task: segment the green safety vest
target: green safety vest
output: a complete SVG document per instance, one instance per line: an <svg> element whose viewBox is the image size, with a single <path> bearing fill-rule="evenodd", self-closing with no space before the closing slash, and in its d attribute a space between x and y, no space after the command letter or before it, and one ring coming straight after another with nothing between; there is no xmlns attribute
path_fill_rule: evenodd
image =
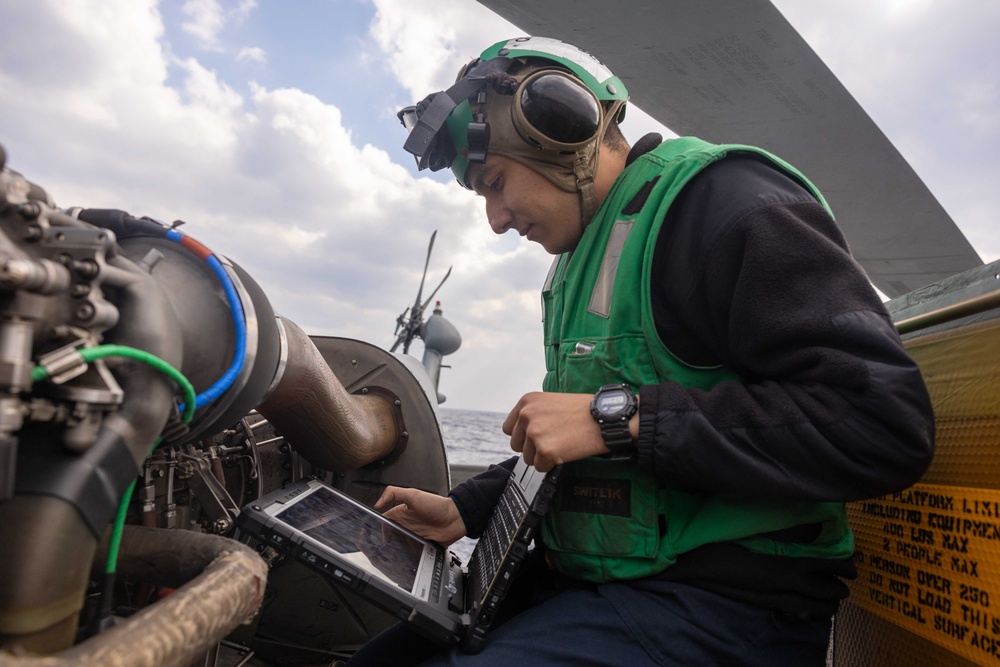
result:
<svg viewBox="0 0 1000 667"><path fill-rule="evenodd" d="M675 357L660 339L654 325L649 289L655 241L666 212L685 184L704 167L732 152L754 153L770 161L808 188L825 207L825 201L813 185L793 167L762 150L741 145L713 145L694 138L671 139L633 162L618 178L574 251L557 258L543 291L545 357L547 370L544 391L592 393L605 383L622 382L637 390L641 386L674 381L688 388L708 389L721 382L741 379L726 367L695 367ZM661 572L675 563L678 555L709 543L734 542L758 553L842 559L853 553L853 538L842 503L766 501L685 490L673 484L664 484L634 460L616 461L594 457L564 465L558 490L542 526L542 537L553 567L566 575L597 582L643 577ZM821 524L818 537L808 544L777 541L769 533L807 524ZM622 213L642 188L652 188L642 208L638 212ZM697 441L685 445L697 449Z"/></svg>

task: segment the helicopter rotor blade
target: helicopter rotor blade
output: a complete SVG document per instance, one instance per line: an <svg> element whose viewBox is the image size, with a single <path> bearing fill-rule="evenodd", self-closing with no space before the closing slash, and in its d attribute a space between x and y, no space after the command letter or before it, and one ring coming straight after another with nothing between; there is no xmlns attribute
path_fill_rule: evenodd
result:
<svg viewBox="0 0 1000 667"><path fill-rule="evenodd" d="M406 321L406 317L410 310L410 306L406 306L401 314L401 315L397 317L395 329L393 335L397 335L399 333L400 329L404 325Z"/></svg>
<svg viewBox="0 0 1000 667"><path fill-rule="evenodd" d="M426 256L424 269L413 306L406 307L401 315L397 317L394 335L396 339L389 351L394 352L402 344L404 354L408 353L409 347L414 338L418 337L423 323L423 315L426 308L437 292L451 274L451 267L426 300L422 300L423 291L425 284L431 256L437 233L436 229L431 235Z"/></svg>
<svg viewBox="0 0 1000 667"><path fill-rule="evenodd" d="M449 268L445 275L434 290L428 297L421 307L421 315L437 292L448 278L450 275L453 267L449 267Z"/></svg>
<svg viewBox="0 0 1000 667"><path fill-rule="evenodd" d="M396 340L391 347L389 351L391 353L396 351L400 344L405 342L407 332L404 329L403 333L400 333Z"/></svg>
<svg viewBox="0 0 1000 667"><path fill-rule="evenodd" d="M430 259L437 231L435 230L432 234L430 240L425 261L425 265L415 301L414 308L417 308L421 302L422 291L424 286Z"/></svg>

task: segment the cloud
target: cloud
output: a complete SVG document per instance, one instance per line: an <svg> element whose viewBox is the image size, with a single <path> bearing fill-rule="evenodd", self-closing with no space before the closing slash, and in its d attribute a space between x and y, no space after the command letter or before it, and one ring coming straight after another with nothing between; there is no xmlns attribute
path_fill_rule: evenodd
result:
<svg viewBox="0 0 1000 667"><path fill-rule="evenodd" d="M973 136L984 137L997 137L1000 133L1000 116L997 112L1000 107L1000 88L996 82L984 83L980 81L961 80L952 87L950 97L955 116L961 127Z"/></svg>
<svg viewBox="0 0 1000 667"><path fill-rule="evenodd" d="M216 0L186 0L181 9L182 13L189 18L182 25L183 30L195 37L203 48L211 50L221 50L218 41L218 37L225 24L225 17L221 4Z"/></svg>
<svg viewBox="0 0 1000 667"><path fill-rule="evenodd" d="M182 30L194 37L200 48L208 51L221 52L228 50L221 42L221 35L229 23L240 25L244 23L257 6L256 0L241 0L227 11L218 0L185 0L180 12L188 19L181 23ZM264 51L257 47L244 47L237 52L237 61L249 60L263 63L266 58Z"/></svg>
<svg viewBox="0 0 1000 667"><path fill-rule="evenodd" d="M429 93L446 88L453 83L460 68L478 55L488 46L498 41L519 35L523 32L491 12L477 2L457 2L443 3L436 0L374 0L376 14L369 32L388 59L391 71L416 102Z"/></svg>
<svg viewBox="0 0 1000 667"><path fill-rule="evenodd" d="M116 22L112 15L102 17L100 35L79 16L48 13L52 34L68 37L89 56L81 61L71 51L64 60L52 59L51 71L72 70L89 85L67 88L58 80L46 86L46 77L2 64L5 104L0 114L10 161L49 188L59 202L75 204L126 207L138 213L151 212L164 219L184 217L211 235L239 224L264 227L288 219L296 219L303 234L293 234L290 244L285 234L274 234L267 244L268 252L294 252L302 247L304 238L321 239L320 229L337 220L340 205L351 209L352 190L364 193L379 187L362 188L368 171L362 164L373 160L384 173L386 158L353 147L336 108L300 91L253 88L253 96L247 99L192 57L170 62L156 39L163 31L158 13L150 11L142 24L124 13ZM180 84L176 89L165 83L170 66L178 72ZM115 193L112 200L95 201L90 192ZM333 190L336 200L320 206L315 201ZM129 45L130 59L119 58L122 43ZM42 41L36 46L40 51L59 52ZM231 247L232 236L217 235Z"/></svg>
<svg viewBox="0 0 1000 667"><path fill-rule="evenodd" d="M257 6L257 0L240 0L237 5L232 11L232 15L237 22L243 22Z"/></svg>
<svg viewBox="0 0 1000 667"><path fill-rule="evenodd" d="M236 59L240 62L256 62L261 63L266 62L267 58L265 51L259 47L243 47L237 54Z"/></svg>

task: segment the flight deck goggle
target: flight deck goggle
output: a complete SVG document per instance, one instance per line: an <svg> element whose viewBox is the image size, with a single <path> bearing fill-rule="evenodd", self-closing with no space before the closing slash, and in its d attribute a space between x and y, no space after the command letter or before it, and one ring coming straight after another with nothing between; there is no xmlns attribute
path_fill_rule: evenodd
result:
<svg viewBox="0 0 1000 667"><path fill-rule="evenodd" d="M448 90L430 95L419 104L402 109L397 115L410 133L403 148L414 155L419 169L440 170L450 166L459 154L471 163L484 163L489 146L490 130L485 113L488 75L494 72L506 72L515 61L499 57L469 67L465 75ZM602 108L596 96L581 81L565 70L550 67L529 72L515 87L509 116L519 137L529 145L541 150L572 154L593 141L602 125ZM467 104L467 110L458 108Z"/></svg>

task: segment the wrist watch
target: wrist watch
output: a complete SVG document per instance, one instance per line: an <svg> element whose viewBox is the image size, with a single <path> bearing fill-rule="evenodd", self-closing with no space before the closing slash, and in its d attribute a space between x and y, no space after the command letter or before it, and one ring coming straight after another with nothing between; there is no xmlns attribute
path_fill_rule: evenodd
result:
<svg viewBox="0 0 1000 667"><path fill-rule="evenodd" d="M631 458L635 453L636 449L629 430L629 420L637 412L637 401L634 393L628 385L620 384L606 384L596 392L591 402L591 414L600 427L604 443L611 452L603 457L617 460Z"/></svg>

